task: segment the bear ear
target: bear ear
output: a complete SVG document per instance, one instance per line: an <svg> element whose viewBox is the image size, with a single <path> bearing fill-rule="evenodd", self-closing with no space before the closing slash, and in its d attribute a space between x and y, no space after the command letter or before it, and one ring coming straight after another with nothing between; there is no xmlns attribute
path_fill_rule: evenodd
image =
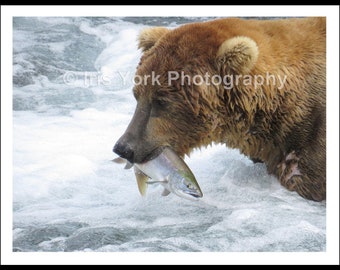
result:
<svg viewBox="0 0 340 270"><path fill-rule="evenodd" d="M217 63L219 67L227 74L245 74L252 70L257 60L258 56L258 48L256 42L252 39L248 37L242 36L238 36L225 40L220 46L217 53Z"/></svg>
<svg viewBox="0 0 340 270"><path fill-rule="evenodd" d="M138 39L139 42L138 47L140 49L144 52L154 46L157 41L164 35L170 31L169 29L162 27L154 27L152 28L147 28L141 31L141 32Z"/></svg>

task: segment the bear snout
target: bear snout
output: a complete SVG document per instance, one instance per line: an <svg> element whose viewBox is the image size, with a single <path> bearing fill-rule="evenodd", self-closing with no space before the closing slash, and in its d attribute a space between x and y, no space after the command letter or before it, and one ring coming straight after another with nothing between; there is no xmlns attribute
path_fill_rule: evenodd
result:
<svg viewBox="0 0 340 270"><path fill-rule="evenodd" d="M152 141L145 140L142 135L141 137L135 136L129 132L125 132L115 144L113 148L113 152L120 156L121 158L125 159L131 163L142 163L152 158L159 149L162 149L162 146L159 145Z"/></svg>
<svg viewBox="0 0 340 270"><path fill-rule="evenodd" d="M131 145L122 137L116 143L113 148L113 152L117 154L121 157L127 160L132 163L133 163L134 157L134 151Z"/></svg>

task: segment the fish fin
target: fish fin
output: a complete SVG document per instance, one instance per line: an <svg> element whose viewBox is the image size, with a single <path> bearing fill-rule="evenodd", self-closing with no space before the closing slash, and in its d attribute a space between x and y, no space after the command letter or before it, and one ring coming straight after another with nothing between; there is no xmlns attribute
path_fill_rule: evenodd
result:
<svg viewBox="0 0 340 270"><path fill-rule="evenodd" d="M127 161L125 166L124 169L129 169L133 167L133 163L131 163L128 161Z"/></svg>
<svg viewBox="0 0 340 270"><path fill-rule="evenodd" d="M112 161L118 164L122 164L126 163L125 167L124 168L124 169L128 169L132 168L133 164L134 163L131 163L125 159L121 158L122 157L118 157L112 160Z"/></svg>
<svg viewBox="0 0 340 270"><path fill-rule="evenodd" d="M166 196L170 194L171 192L169 190L165 189L164 190L161 195L164 196Z"/></svg>
<svg viewBox="0 0 340 270"><path fill-rule="evenodd" d="M144 196L146 192L147 188L148 181L149 177L145 175L142 171L135 167L134 168L135 176L137 181L138 189L141 195Z"/></svg>
<svg viewBox="0 0 340 270"><path fill-rule="evenodd" d="M112 161L118 164L122 164L127 162L127 160L120 157L118 157L112 160Z"/></svg>
<svg viewBox="0 0 340 270"><path fill-rule="evenodd" d="M160 183L160 181L147 181L147 184L153 184Z"/></svg>

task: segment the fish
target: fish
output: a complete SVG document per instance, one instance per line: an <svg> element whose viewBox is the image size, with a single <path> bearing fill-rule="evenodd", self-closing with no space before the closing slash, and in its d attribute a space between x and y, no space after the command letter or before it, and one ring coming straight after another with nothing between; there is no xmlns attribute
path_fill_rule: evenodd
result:
<svg viewBox="0 0 340 270"><path fill-rule="evenodd" d="M129 169L133 167L139 191L142 196L144 196L146 192L148 184L154 184L159 183L164 187L163 196L167 196L168 194L173 193L180 197L194 200L203 197L203 194L197 181L194 175L188 166L181 157L178 156L171 147L166 146L156 152L160 154L158 154L147 161L143 163L131 163L125 159L119 157L112 160L116 163L126 163L125 169Z"/></svg>

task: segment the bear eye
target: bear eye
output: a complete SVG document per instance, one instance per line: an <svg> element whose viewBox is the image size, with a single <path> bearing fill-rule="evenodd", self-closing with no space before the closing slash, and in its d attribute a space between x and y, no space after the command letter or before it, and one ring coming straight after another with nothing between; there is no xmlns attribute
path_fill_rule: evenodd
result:
<svg viewBox="0 0 340 270"><path fill-rule="evenodd" d="M167 106L167 102L166 101L161 99L156 99L158 100L154 100L153 105L158 109L162 109L163 107L163 109Z"/></svg>
<svg viewBox="0 0 340 270"><path fill-rule="evenodd" d="M157 99L152 102L152 107L151 116L155 117L159 117L164 112L167 107L167 102L165 100Z"/></svg>

